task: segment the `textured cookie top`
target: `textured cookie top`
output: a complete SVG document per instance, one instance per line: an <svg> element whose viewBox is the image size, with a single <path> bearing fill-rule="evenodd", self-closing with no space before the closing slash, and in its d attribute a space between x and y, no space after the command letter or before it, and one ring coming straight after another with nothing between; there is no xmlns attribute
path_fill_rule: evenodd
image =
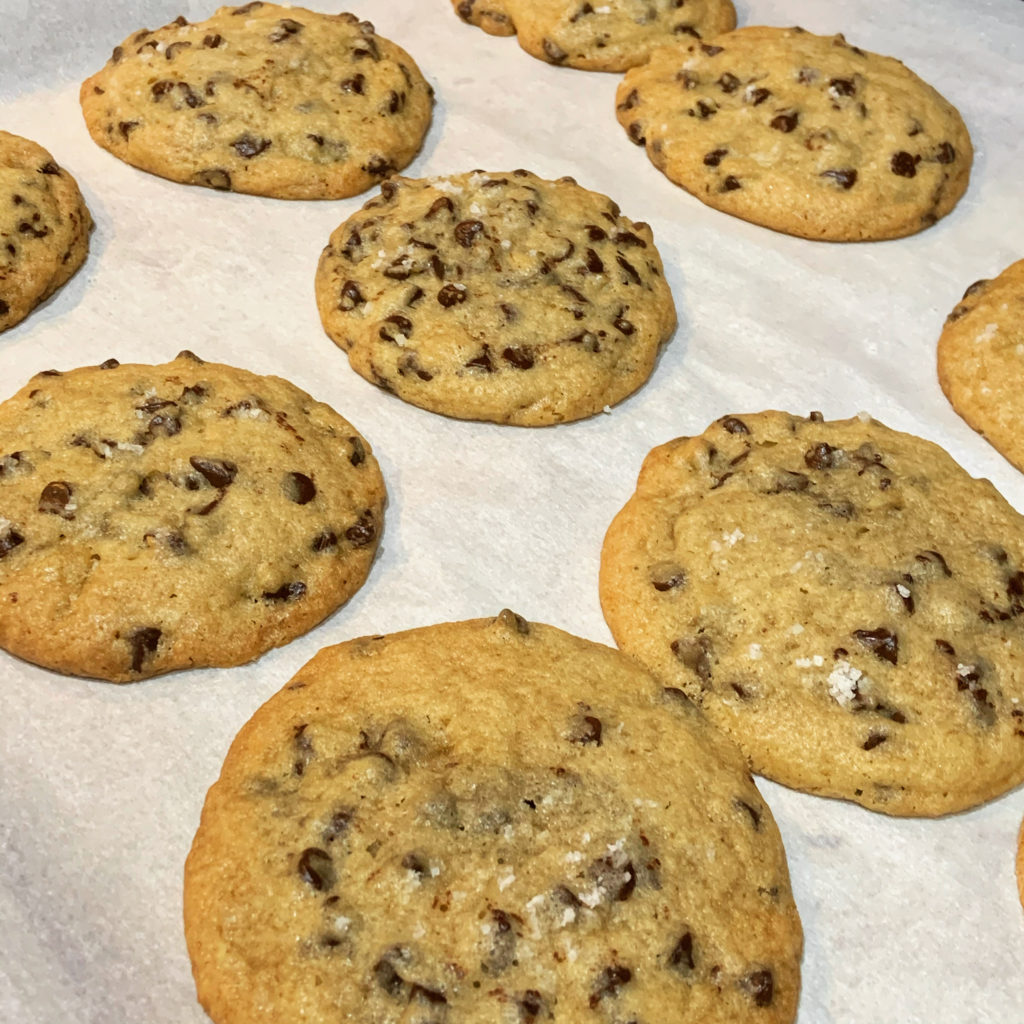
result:
<svg viewBox="0 0 1024 1024"><path fill-rule="evenodd" d="M1008 267L994 279L977 281L968 288L962 300L949 315L938 343L938 371L940 384L954 408L973 428L981 433L1019 469L1024 470L1024 438L1020 429L1024 410L1021 381L1024 376L1024 259Z"/></svg>
<svg viewBox="0 0 1024 1024"><path fill-rule="evenodd" d="M594 3L577 0L452 0L455 10L462 19L495 35L517 35L521 47L539 60L587 70L622 71L646 61L655 48L689 37L699 39L729 31L736 25L735 10L730 0L610 0Z"/></svg>
<svg viewBox="0 0 1024 1024"><path fill-rule="evenodd" d="M772 229L812 239L854 241L904 236L925 228L949 212L967 187L972 157L971 141L957 109L898 61L848 45L842 35L819 37L801 30L754 27L655 53L648 64L629 71L617 92L617 117L631 138L668 177L712 207Z"/></svg>
<svg viewBox="0 0 1024 1024"><path fill-rule="evenodd" d="M863 418L830 422L772 412L722 418L699 437L678 439L651 451L644 464L635 494L612 523L605 540L600 582L604 612L617 642L671 685L681 688L745 749L754 770L795 788L851 800L887 813L934 815L959 810L1000 794L1024 779L1024 521L986 481L973 479L937 446Z"/></svg>
<svg viewBox="0 0 1024 1024"><path fill-rule="evenodd" d="M384 485L368 445L342 417L284 380L203 361L186 352L163 366L119 365L114 359L99 367L38 374L18 393L0 406L0 647L38 664L65 672L124 682L180 668L243 663L309 629L346 600L366 578L382 522Z"/></svg>
<svg viewBox="0 0 1024 1024"><path fill-rule="evenodd" d="M92 139L129 164L176 181L281 198L335 198L357 194L407 165L418 151L431 118L432 91L409 54L351 14L326 15L300 8L256 2L239 7L222 7L207 21L191 24L181 17L156 31L138 31L116 47L106 66L82 84L81 104Z"/></svg>
<svg viewBox="0 0 1024 1024"><path fill-rule="evenodd" d="M473 173L423 180L396 178L384 183L381 194L337 228L321 258L315 282L323 326L362 376L415 405L456 417L535 426L587 417L628 396L649 377L658 349L675 327L675 310L649 226L628 220L610 198L581 188L570 177L549 182L521 169L507 173Z"/></svg>
<svg viewBox="0 0 1024 1024"><path fill-rule="evenodd" d="M36 305L50 295L75 272L85 259L92 221L76 183L68 172L59 167L47 151L34 142L0 130L0 332L20 322Z"/></svg>
<svg viewBox="0 0 1024 1024"><path fill-rule="evenodd" d="M323 650L243 728L230 749L220 779L210 791L186 869L185 928L201 1003L217 1024L354 1020L384 1022L672 1021L679 1022L792 1021L796 1010L801 933L777 828L732 747L714 733L681 693L665 693L634 663L617 652L504 612L499 617L356 640Z"/></svg>

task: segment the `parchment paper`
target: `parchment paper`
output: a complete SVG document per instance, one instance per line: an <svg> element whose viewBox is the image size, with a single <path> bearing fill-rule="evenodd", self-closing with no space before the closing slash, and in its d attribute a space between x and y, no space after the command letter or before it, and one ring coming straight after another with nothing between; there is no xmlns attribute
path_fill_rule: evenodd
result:
<svg viewBox="0 0 1024 1024"><path fill-rule="evenodd" d="M573 425L534 430L452 421L406 405L363 382L321 330L313 299L313 269L331 230L365 200L291 203L182 187L123 165L89 140L77 104L78 85L131 30L211 14L213 4L131 0L91 4L45 0L0 0L0 127L38 140L77 177L97 224L87 265L56 297L0 339L0 398L7 398L36 371L118 360L162 362L186 346L207 358L287 377L349 418L375 446L391 494L382 548L366 587L343 609L308 635L244 668L187 672L125 687L61 677L0 654L0 1021L39 1024L202 1024L181 930L181 871L205 794L238 727L320 647L352 637L496 613L504 606L598 641L611 642L597 602L597 570L603 531L631 492L644 454L658 442L702 431L717 416L775 408L843 417L865 409L890 425L938 441L974 475L989 477L1017 509L1024 509L1024 478L955 415L939 391L934 368L935 343L944 318L969 284L1024 256L1024 4L1019 0L832 0L736 0L740 24L800 25L903 60L962 110L977 149L971 188L950 217L916 237L875 244L831 245L784 237L708 209L660 176L614 121L616 76L550 67L456 19L448 0L352 0L347 7L411 51L439 94L434 124L410 175L526 167L551 178L566 174L616 199L630 217L651 222L676 296L681 324L646 388L608 414ZM1024 796L1019 790L972 812L936 821L896 820L759 781L783 832L806 936L799 1024L1014 1024L1024 1021L1024 920L1012 867Z"/></svg>

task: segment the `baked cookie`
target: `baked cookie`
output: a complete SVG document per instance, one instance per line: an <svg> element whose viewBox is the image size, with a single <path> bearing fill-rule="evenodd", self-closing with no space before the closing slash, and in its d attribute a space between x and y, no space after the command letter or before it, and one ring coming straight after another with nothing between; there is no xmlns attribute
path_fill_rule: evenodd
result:
<svg viewBox="0 0 1024 1024"><path fill-rule="evenodd" d="M670 336L676 323L674 306L649 226L626 219L608 197L582 189L571 177L548 182L522 169L507 173L473 173L423 180L396 178L383 183L380 194L337 228L321 257L316 278L317 299L323 326L361 376L414 405L455 417L536 426L585 418L627 397L649 377L661 344Z"/></svg>
<svg viewBox="0 0 1024 1024"><path fill-rule="evenodd" d="M663 692L639 666L619 653L505 611L496 617L355 640L323 650L242 728L208 797L185 870L185 929L200 1001L216 1024L359 1021L410 1022L672 1021L676 1024L793 1020L798 996L801 932L777 827L737 754L678 691Z"/></svg>
<svg viewBox="0 0 1024 1024"><path fill-rule="evenodd" d="M431 118L433 94L411 57L397 45L375 34L373 25L350 14L325 15L302 8L255 2L238 7L222 7L207 21L191 24L182 17L155 31L138 31L116 47L105 67L82 84L81 105L90 134L98 144L131 165L178 182L287 199L337 198L357 194L408 164L419 149Z"/></svg>
<svg viewBox="0 0 1024 1024"><path fill-rule="evenodd" d="M709 206L775 230L811 239L854 241L900 237L919 231L949 213L967 187L973 153L967 130L957 110L897 60L865 52L847 43L842 35L819 37L800 29L751 27L685 46L657 51L647 64L629 71L617 92L617 117L633 142L645 146L652 162L670 178Z"/></svg>
<svg viewBox="0 0 1024 1024"><path fill-rule="evenodd" d="M50 153L34 142L0 130L0 333L19 322L70 278L86 259L92 220L74 178L55 163Z"/></svg>
<svg viewBox="0 0 1024 1024"><path fill-rule="evenodd" d="M730 0L607 0L595 4L578 0L451 0L456 12L465 21L493 35L517 35L522 48L540 60L586 70L622 71L646 61L654 49L687 38L699 39L729 31L736 26L736 12Z"/></svg>
<svg viewBox="0 0 1024 1024"><path fill-rule="evenodd" d="M1024 441L1019 434L1024 407L1024 260L1013 263L994 279L977 281L968 288L962 300L948 316L938 343L938 374L941 387L956 411L969 425L982 434L1019 469L1024 470Z"/></svg>
<svg viewBox="0 0 1024 1024"><path fill-rule="evenodd" d="M162 366L120 365L115 360L65 373L45 371L0 406L0 648L45 667L120 683L181 668L238 665L307 631L347 600L365 580L377 545L385 494L380 472L366 442L341 416L284 380L209 362L186 352Z"/></svg>
<svg viewBox="0 0 1024 1024"><path fill-rule="evenodd" d="M893 815L941 815L994 797L1024 780L1024 522L987 481L973 479L939 447L863 417L829 422L767 412L722 418L699 437L678 439L651 451L643 466L635 494L617 516L605 537L600 579L601 604L617 642L670 685L681 688L744 749L754 770L796 789L850 800Z"/></svg>

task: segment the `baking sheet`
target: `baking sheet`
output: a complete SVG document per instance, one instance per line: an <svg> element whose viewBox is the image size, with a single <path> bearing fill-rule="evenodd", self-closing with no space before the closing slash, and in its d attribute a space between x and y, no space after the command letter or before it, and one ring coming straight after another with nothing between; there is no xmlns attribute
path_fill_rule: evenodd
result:
<svg viewBox="0 0 1024 1024"><path fill-rule="evenodd" d="M203 357L287 377L348 417L374 445L391 494L381 551L366 587L343 609L308 635L244 668L185 672L125 687L62 677L0 655L0 1021L42 1024L200 1024L207 1019L195 1000L181 925L181 871L206 792L240 724L322 646L360 635L514 610L598 641L610 642L596 593L603 531L631 492L644 454L656 443L701 431L717 416L772 407L839 418L865 409L888 424L938 441L973 474L990 478L1016 508L1024 510L1024 478L951 412L936 382L933 350L942 322L967 285L1024 256L1024 5L1019 1L736 0L740 24L800 25L903 60L962 110L977 149L970 190L951 216L915 238L856 246L815 243L778 235L707 209L660 176L613 118L617 77L550 67L456 19L447 0L351 0L346 7L410 50L438 93L430 136L408 175L528 168L550 178L566 174L616 199L630 217L651 222L678 303L680 325L645 389L609 413L581 423L536 430L452 421L408 406L363 382L320 328L313 298L314 265L332 229L365 200L289 203L178 186L125 166L90 142L77 106L78 85L129 31L211 14L213 4L120 0L93 5L47 0L0 0L0 127L40 141L76 176L96 221L88 263L66 287L22 324L0 336L0 398L7 398L36 371L118 360L162 362L188 346ZM1024 917L1017 899L1013 862L1024 791L940 821L892 820L840 802L814 798L758 780L783 832L806 937L799 1024L1024 1022Z"/></svg>

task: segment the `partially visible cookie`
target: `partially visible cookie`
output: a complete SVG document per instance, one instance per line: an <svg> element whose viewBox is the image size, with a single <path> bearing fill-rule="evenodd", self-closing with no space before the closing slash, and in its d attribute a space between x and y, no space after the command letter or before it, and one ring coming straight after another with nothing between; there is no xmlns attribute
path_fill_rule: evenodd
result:
<svg viewBox="0 0 1024 1024"><path fill-rule="evenodd" d="M156 31L140 30L115 48L105 67L81 85L81 106L90 134L97 143L131 165L178 182L288 199L339 198L359 193L408 164L419 150L431 118L432 92L412 58L398 46L375 33L372 25L349 14L331 15L256 1L239 7L222 7L206 21L191 24L182 17Z"/></svg>
<svg viewBox="0 0 1024 1024"><path fill-rule="evenodd" d="M962 300L948 316L938 343L938 374L941 387L954 408L970 426L982 434L1019 469L1024 470L1024 436L1020 433L1024 410L1024 259L1009 266L994 279L977 281L968 288Z"/></svg>
<svg viewBox="0 0 1024 1024"><path fill-rule="evenodd" d="M646 459L634 495L614 520L605 539L600 580L602 607L617 642L666 682L683 690L744 749L754 770L787 785L898 815L938 815L966 808L1001 794L1024 779L1024 520L986 481L973 479L937 446L864 417L828 422L768 412L722 418L698 437L678 439L653 450Z"/></svg>
<svg viewBox="0 0 1024 1024"><path fill-rule="evenodd" d="M0 646L21 658L63 672L124 683L180 668L240 664L307 631L347 600L366 578L381 529L385 486L368 445L346 420L287 381L201 360L187 352L162 366L104 364L63 373L45 370L0 406Z"/></svg>
<svg viewBox="0 0 1024 1024"><path fill-rule="evenodd" d="M324 327L360 375L412 404L450 416L532 426L564 422L592 415L633 393L650 376L659 348L675 328L675 309L649 226L628 220L610 198L584 189L569 177L549 182L521 169L506 173L473 173L423 180L396 178L384 183L380 194L337 228L322 255L316 277L317 302Z"/></svg>
<svg viewBox="0 0 1024 1024"><path fill-rule="evenodd" d="M617 117L633 142L645 146L651 161L669 177L707 205L774 230L811 239L853 241L900 237L919 231L950 212L967 187L973 154L968 132L957 110L899 61L850 46L841 35L820 38L801 29L748 27L702 42L656 52L647 64L629 71L617 92Z"/></svg>
<svg viewBox="0 0 1024 1024"><path fill-rule="evenodd" d="M216 1024L325 1024L342 1020L401 1022L671 1021L677 1024L793 1021L798 997L801 932L777 827L734 750L677 691L664 692L640 667L620 653L504 611L496 617L355 640L323 650L250 720L233 742L219 779L209 792L185 871L185 930L200 1002Z"/></svg>
<svg viewBox="0 0 1024 1024"><path fill-rule="evenodd" d="M688 38L701 39L731 30L736 24L735 10L730 0L608 0L597 3L574 0L451 0L456 12L465 21L495 35L517 35L521 47L533 56L547 62L586 70L623 71L647 60L654 49Z"/></svg>
<svg viewBox="0 0 1024 1024"><path fill-rule="evenodd" d="M34 142L0 130L0 332L12 327L68 280L83 263L87 254L92 220L74 178L54 161L50 153Z"/></svg>

